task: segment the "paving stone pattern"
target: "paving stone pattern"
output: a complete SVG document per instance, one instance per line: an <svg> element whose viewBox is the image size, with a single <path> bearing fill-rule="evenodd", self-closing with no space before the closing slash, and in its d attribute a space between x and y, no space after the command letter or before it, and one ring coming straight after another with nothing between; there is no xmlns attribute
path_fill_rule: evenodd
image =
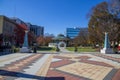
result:
<svg viewBox="0 0 120 80"><path fill-rule="evenodd" d="M120 80L120 59L119 55L109 54L102 54L98 53L94 54L90 53L86 54L71 54L67 53L67 54L63 52L64 53L57 54L53 54L35 53L37 54L29 53L22 53L10 54L2 56L0 56L0 80Z"/></svg>

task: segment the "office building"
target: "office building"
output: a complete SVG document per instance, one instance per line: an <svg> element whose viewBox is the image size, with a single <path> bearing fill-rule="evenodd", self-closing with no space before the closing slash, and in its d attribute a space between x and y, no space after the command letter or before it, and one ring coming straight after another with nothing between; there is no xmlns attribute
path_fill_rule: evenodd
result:
<svg viewBox="0 0 120 80"><path fill-rule="evenodd" d="M80 28L76 27L74 28L67 28L66 31L66 36L70 38L71 39L73 39L79 35L80 31L84 31L88 33L88 28Z"/></svg>
<svg viewBox="0 0 120 80"><path fill-rule="evenodd" d="M36 25L33 25L29 23L26 23L29 28L30 31L34 33L34 35L38 37L39 36L43 36L44 34L44 27Z"/></svg>

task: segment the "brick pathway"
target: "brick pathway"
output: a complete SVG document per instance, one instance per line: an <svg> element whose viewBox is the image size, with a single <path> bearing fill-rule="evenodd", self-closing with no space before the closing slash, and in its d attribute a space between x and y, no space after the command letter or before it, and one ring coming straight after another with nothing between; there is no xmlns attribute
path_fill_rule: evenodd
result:
<svg viewBox="0 0 120 80"><path fill-rule="evenodd" d="M47 77L61 77L59 76L66 78L62 80L120 80L119 73L120 75L120 72L118 66L118 65L114 65L114 61L115 63L116 61L116 57L114 57L110 58L112 57L108 55L99 54L101 55L99 57L98 54L97 53L94 57L92 54L83 54L79 55L75 54L58 54L60 55L55 55L53 58L53 62L51 62L51 64L47 74ZM103 60L103 61L98 59L98 57L100 58L103 59ZM107 62L108 59L112 61ZM104 61L105 58L106 60L106 61ZM117 62L119 64L120 64L118 61ZM102 56L103 56L105 57L100 57ZM55 58L56 60L56 61L54 60ZM112 60L110 59L113 59L114 60ZM95 57L96 55L97 57ZM110 62L110 64L108 63Z"/></svg>
<svg viewBox="0 0 120 80"><path fill-rule="evenodd" d="M120 59L119 55L100 54L96 53L98 54L39 54L41 53L34 54L30 53L30 54L19 53L17 54L12 54L1 56L0 57L0 80L120 80Z"/></svg>

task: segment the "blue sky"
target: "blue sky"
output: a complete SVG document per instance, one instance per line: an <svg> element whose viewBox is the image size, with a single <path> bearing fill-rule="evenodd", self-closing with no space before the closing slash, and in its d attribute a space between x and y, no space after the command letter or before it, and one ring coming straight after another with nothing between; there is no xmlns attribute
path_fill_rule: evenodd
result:
<svg viewBox="0 0 120 80"><path fill-rule="evenodd" d="M51 33L55 35L60 34L60 33L65 34L66 28L71 27L87 27L88 25L88 21L87 17L86 17L92 7L105 0L0 0L0 15L5 15L9 17L17 17L23 20L23 21L32 23L32 24L44 26L45 29L45 33Z"/></svg>

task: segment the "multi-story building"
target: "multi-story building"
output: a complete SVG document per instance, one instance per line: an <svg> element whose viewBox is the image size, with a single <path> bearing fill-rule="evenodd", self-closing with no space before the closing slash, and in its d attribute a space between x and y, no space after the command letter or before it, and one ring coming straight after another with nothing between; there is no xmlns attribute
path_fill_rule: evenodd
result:
<svg viewBox="0 0 120 80"><path fill-rule="evenodd" d="M15 17L10 19L15 22L17 25L14 31L15 35L15 44L16 46L20 46L21 47L24 41L25 30L29 30L26 24L25 23L25 22L18 18ZM29 39L29 36L28 37Z"/></svg>
<svg viewBox="0 0 120 80"><path fill-rule="evenodd" d="M88 28L80 28L77 27L73 28L67 28L66 31L66 36L72 39L73 39L78 36L81 31L83 31L88 32Z"/></svg>
<svg viewBox="0 0 120 80"><path fill-rule="evenodd" d="M15 34L14 36L14 30L17 25L14 21L10 20L8 17L1 15L0 18L0 37L1 35L0 39L1 37L0 42L0 46L11 46L14 42L14 38Z"/></svg>
<svg viewBox="0 0 120 80"><path fill-rule="evenodd" d="M9 18L5 16L2 16L1 14L0 19L0 48L2 51L2 47L7 46L5 47L10 46L10 48L13 44L14 45L19 47L20 45L21 47L24 41L25 30L26 30L30 31L28 33L28 41L30 45L35 41L35 36L43 36L44 32L44 28L40 26L34 25L29 24L31 25L26 24L24 21L23 21L18 18Z"/></svg>
<svg viewBox="0 0 120 80"><path fill-rule="evenodd" d="M44 34L44 27L36 25L33 25L29 23L26 23L29 28L29 30L35 34L35 36L39 37L37 36L43 36Z"/></svg>
<svg viewBox="0 0 120 80"><path fill-rule="evenodd" d="M20 26L25 30L28 30L28 27L25 22L18 18L14 17L10 19L12 20Z"/></svg>

